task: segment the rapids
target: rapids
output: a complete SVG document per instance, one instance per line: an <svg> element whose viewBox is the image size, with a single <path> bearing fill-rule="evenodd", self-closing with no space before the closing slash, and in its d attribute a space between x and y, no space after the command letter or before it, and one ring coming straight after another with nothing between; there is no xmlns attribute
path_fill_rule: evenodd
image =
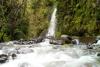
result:
<svg viewBox="0 0 100 67"><path fill-rule="evenodd" d="M98 65L96 58L97 60L97 56L95 55L89 55L86 53L88 52L81 49L73 47L63 47L59 46L59 47L51 45L47 46L41 46L41 43L40 45L39 43L40 46L32 48L34 47L30 48L33 49L34 52L25 54L18 54L17 59L13 60L9 60L9 61L5 63L0 65L0 67L100 67L100 65ZM56 47L58 48L55 48Z"/></svg>

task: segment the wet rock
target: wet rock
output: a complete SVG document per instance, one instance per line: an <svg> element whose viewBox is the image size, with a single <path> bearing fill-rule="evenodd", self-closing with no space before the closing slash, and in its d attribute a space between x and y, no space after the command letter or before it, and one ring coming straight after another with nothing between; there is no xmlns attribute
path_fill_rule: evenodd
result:
<svg viewBox="0 0 100 67"><path fill-rule="evenodd" d="M31 40L30 40L26 42L28 43L26 44L33 44L35 42Z"/></svg>
<svg viewBox="0 0 100 67"><path fill-rule="evenodd" d="M57 40L58 44L59 45L63 45L65 43L61 40Z"/></svg>
<svg viewBox="0 0 100 67"><path fill-rule="evenodd" d="M31 40L23 40L18 42L22 45L28 45L32 43L33 45L33 41Z"/></svg>
<svg viewBox="0 0 100 67"><path fill-rule="evenodd" d="M100 57L100 53L96 53L98 54L96 55Z"/></svg>
<svg viewBox="0 0 100 67"><path fill-rule="evenodd" d="M8 53L6 53L9 57L9 59L13 59L13 60L17 57L17 53L18 54L16 49L12 51L8 50Z"/></svg>
<svg viewBox="0 0 100 67"><path fill-rule="evenodd" d="M72 37L67 35L61 35L61 40L62 40L66 43L71 43L72 39Z"/></svg>
<svg viewBox="0 0 100 67"><path fill-rule="evenodd" d="M24 43L26 42L22 39L18 40L17 42L17 40L13 41L13 44L22 45L26 44Z"/></svg>
<svg viewBox="0 0 100 67"><path fill-rule="evenodd" d="M61 40L50 40L50 44L61 45L63 45L63 41Z"/></svg>
<svg viewBox="0 0 100 67"><path fill-rule="evenodd" d="M79 39L73 39L72 42L72 44L79 45L80 44Z"/></svg>
<svg viewBox="0 0 100 67"><path fill-rule="evenodd" d="M14 53L11 55L13 60L16 59L17 55Z"/></svg>
<svg viewBox="0 0 100 67"><path fill-rule="evenodd" d="M19 40L17 41L13 41L13 44L22 45L27 45L35 43L33 42L37 40Z"/></svg>
<svg viewBox="0 0 100 67"><path fill-rule="evenodd" d="M36 38L32 38L30 42L30 43L34 44L32 43L39 43L44 41L45 37L40 36Z"/></svg>
<svg viewBox="0 0 100 67"><path fill-rule="evenodd" d="M89 45L91 44L87 45L87 49L93 49L93 45Z"/></svg>
<svg viewBox="0 0 100 67"><path fill-rule="evenodd" d="M16 40L12 42L14 43L12 44L18 44L20 43Z"/></svg>
<svg viewBox="0 0 100 67"><path fill-rule="evenodd" d="M93 41L93 43L97 43L99 41L97 39Z"/></svg>
<svg viewBox="0 0 100 67"><path fill-rule="evenodd" d="M61 35L61 38L64 39L72 40L72 37L67 35Z"/></svg>
<svg viewBox="0 0 100 67"><path fill-rule="evenodd" d="M0 54L0 63L4 63L8 60L8 56L5 54Z"/></svg>
<svg viewBox="0 0 100 67"><path fill-rule="evenodd" d="M38 38L38 42L43 42L44 38L45 37L38 37L37 40Z"/></svg>

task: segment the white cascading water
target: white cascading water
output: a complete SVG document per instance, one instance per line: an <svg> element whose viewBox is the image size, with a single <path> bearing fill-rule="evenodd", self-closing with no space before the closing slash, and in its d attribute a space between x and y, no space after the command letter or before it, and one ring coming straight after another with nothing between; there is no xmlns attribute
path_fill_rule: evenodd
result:
<svg viewBox="0 0 100 67"><path fill-rule="evenodd" d="M56 23L57 22L56 17L57 8L54 8L54 10L51 17L50 25L48 29L48 33L46 34L47 38L49 36L55 36Z"/></svg>
<svg viewBox="0 0 100 67"><path fill-rule="evenodd" d="M100 40L98 40L97 44L99 44L100 46Z"/></svg>
<svg viewBox="0 0 100 67"><path fill-rule="evenodd" d="M46 35L46 37L52 36L50 37L55 37L55 33L56 25L57 20L56 17L57 8L54 8L54 10L51 16L50 25L48 29L48 31ZM39 43L42 45L40 46L51 45L49 43L49 39L45 39L45 42Z"/></svg>
<svg viewBox="0 0 100 67"><path fill-rule="evenodd" d="M89 55L86 50L81 49L76 47L57 47L57 45L53 45L49 44L50 43L46 41L38 44L34 44L32 45L37 45L39 46L30 47L28 48L33 50L33 52L25 54L18 54L16 59L14 60L9 60L9 61L5 63L0 65L0 67L100 67L100 66L99 62L98 64L96 58L98 57L94 55ZM55 8L53 13L52 15L50 29L49 27L48 32L46 36L54 36L56 23L56 14L57 8ZM27 48L29 47L24 47L24 49ZM16 48L15 45L14 48ZM45 46L40 46L43 45ZM10 47L9 49L11 49Z"/></svg>

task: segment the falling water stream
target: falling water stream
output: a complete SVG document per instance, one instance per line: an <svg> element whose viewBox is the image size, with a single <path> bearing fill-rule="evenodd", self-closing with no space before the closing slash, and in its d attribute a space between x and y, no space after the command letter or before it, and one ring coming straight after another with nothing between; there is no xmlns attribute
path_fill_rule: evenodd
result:
<svg viewBox="0 0 100 67"><path fill-rule="evenodd" d="M32 44L35 45L39 45L37 46L32 47L28 48L33 50L33 52L25 54L18 54L16 59L14 60L9 60L9 61L5 63L0 65L0 67L100 67L100 65L97 61L97 58L99 58L95 55L88 54L87 51L80 48L74 47L65 47L59 46L59 47L56 45L49 44L49 42L47 41L43 42L42 42L38 44ZM55 32L56 20L56 14L57 8L55 8L52 15L50 27L49 26L48 32L46 36L54 36ZM29 47L24 47L27 48ZM43 45L45 46L42 46Z"/></svg>
<svg viewBox="0 0 100 67"><path fill-rule="evenodd" d="M55 8L52 14L52 15L49 28L48 29L48 34L47 32L46 36L55 36L56 23L57 22L56 17L57 8Z"/></svg>

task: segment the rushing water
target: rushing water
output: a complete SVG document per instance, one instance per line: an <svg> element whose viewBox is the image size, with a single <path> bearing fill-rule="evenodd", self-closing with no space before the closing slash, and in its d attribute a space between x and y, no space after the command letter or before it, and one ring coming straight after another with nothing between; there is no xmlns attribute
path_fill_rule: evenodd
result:
<svg viewBox="0 0 100 67"><path fill-rule="evenodd" d="M14 60L10 59L9 61L5 63L0 65L0 67L100 67L100 63L96 61L98 60L98 58L95 54L93 55L94 54L89 54L87 50L84 50L78 47L79 45L71 47L63 47L60 45L55 45L49 44L49 40L45 40L45 42L43 42L36 44L34 44L30 45L34 47L27 47L27 46L22 48L20 45L20 50L21 48L20 52L23 53L24 51L24 54L17 54L17 58ZM57 8L55 8L52 14L50 26L48 30L48 32L46 36L55 36L56 19L56 14ZM17 48L17 46L14 46L13 45L15 44L11 44L12 48L10 47L4 48L2 49L5 50L5 48L7 52L11 51L15 51L16 53L16 50L15 49L11 49L13 48ZM33 50L31 53L30 49ZM10 44L9 42L8 46Z"/></svg>
<svg viewBox="0 0 100 67"><path fill-rule="evenodd" d="M96 56L94 55L89 55L88 56L87 51L82 50L78 48L73 47L61 48L63 47L54 48L58 46L51 46L53 45L49 46L41 46L40 44L40 46L32 48L29 49L33 49L34 52L25 54L19 54L17 58L18 59L13 60L9 60L9 62L5 63L0 65L0 67L100 67L100 64L99 66L96 62Z"/></svg>

